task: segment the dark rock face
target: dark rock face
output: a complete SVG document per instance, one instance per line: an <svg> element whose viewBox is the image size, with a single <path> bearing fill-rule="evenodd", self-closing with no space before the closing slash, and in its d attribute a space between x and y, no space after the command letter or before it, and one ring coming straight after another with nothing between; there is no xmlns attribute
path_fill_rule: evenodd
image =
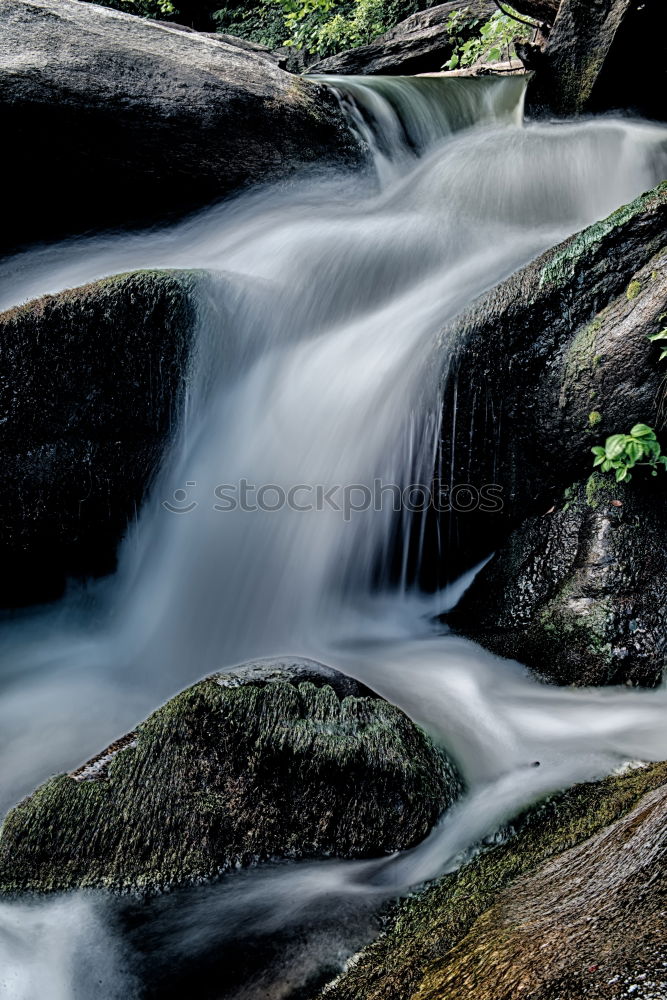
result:
<svg viewBox="0 0 667 1000"><path fill-rule="evenodd" d="M665 119L663 96L667 87L667 68L664 57L664 3L659 0L562 0L546 47L525 50L526 63L537 72L528 92L528 107L530 111L545 110L549 113L567 116L618 109L629 109L645 117Z"/></svg>
<svg viewBox="0 0 667 1000"><path fill-rule="evenodd" d="M401 22L394 28L377 38L369 45L358 47L321 60L308 67L308 73L373 75L377 74L396 75L409 75L440 70L444 62L452 55L453 41L443 30L451 12L462 11L466 17L487 19L498 9L492 0L458 0L420 11Z"/></svg>
<svg viewBox="0 0 667 1000"><path fill-rule="evenodd" d="M310 163L359 163L364 154L343 119L334 96L327 89L284 73L266 54L77 0L4 0L0 6L0 38L4 55L0 75L0 124L8 154L3 163L4 190L11 191L15 212L4 221L0 253L22 244L95 228L158 222L220 198L248 184L277 180Z"/></svg>
<svg viewBox="0 0 667 1000"><path fill-rule="evenodd" d="M423 733L398 709L346 677L312 662L265 662L207 678L172 699L131 733L70 775L54 776L7 815L0 839L0 888L6 892L33 890L41 892L85 886L142 891L211 878L232 867L274 857L370 857L408 847L421 840L461 788L452 766Z"/></svg>
<svg viewBox="0 0 667 1000"><path fill-rule="evenodd" d="M344 975L318 995L324 1000L498 1000L513 1000L522 994L534 1000L612 1000L633 995L647 999L662 996L667 935L663 913L667 878L667 766L664 762L591 784L579 785L530 811L515 822L515 836L399 905L389 919L385 934L362 952ZM639 993L628 988L639 983Z"/></svg>
<svg viewBox="0 0 667 1000"><path fill-rule="evenodd" d="M468 566L497 547L499 536L525 517L544 512L558 501L567 485L587 477L593 464L590 449L611 434L627 432L638 421L660 428L663 403L664 364L646 336L661 328L660 316L667 310L667 183L546 253L485 296L445 331L442 338L454 344L453 359L444 388L443 463L454 455L453 483L502 486L503 511L463 513L442 528L442 537L453 539L448 558L455 564L464 553Z"/></svg>
<svg viewBox="0 0 667 1000"><path fill-rule="evenodd" d="M85 287L45 297L0 315L2 350L0 365L0 453L4 475L0 503L0 545L3 567L0 601L5 607L58 597L68 576L98 575L114 569L117 545L144 496L177 416L196 324L195 292L204 277L193 272L137 272L100 281Z"/></svg>
<svg viewBox="0 0 667 1000"><path fill-rule="evenodd" d="M667 661L667 520L664 485L650 492L634 481L628 486L617 485L610 476L594 475L585 483L570 488L558 511L527 520L483 569L449 620L489 649L511 658L516 658L550 680L563 684L594 685L621 683L654 686L661 681Z"/></svg>

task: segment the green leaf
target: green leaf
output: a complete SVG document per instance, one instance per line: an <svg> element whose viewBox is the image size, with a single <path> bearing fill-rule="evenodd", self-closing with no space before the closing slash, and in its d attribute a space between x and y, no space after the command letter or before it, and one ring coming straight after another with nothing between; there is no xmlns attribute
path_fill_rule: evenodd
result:
<svg viewBox="0 0 667 1000"><path fill-rule="evenodd" d="M652 342L667 339L667 327L653 334L647 335L647 339Z"/></svg>
<svg viewBox="0 0 667 1000"><path fill-rule="evenodd" d="M619 458L625 450L627 440L627 436L622 434L616 434L607 438L605 445L605 452L608 459L613 460Z"/></svg>
<svg viewBox="0 0 667 1000"><path fill-rule="evenodd" d="M605 448L601 446L595 446L591 448L592 453L597 456L605 456Z"/></svg>
<svg viewBox="0 0 667 1000"><path fill-rule="evenodd" d="M616 470L615 477L617 482L621 482L625 480L628 476L628 468L624 466Z"/></svg>
<svg viewBox="0 0 667 1000"><path fill-rule="evenodd" d="M493 62L499 61L501 56L501 50L495 46L494 48L490 50L487 57L488 61Z"/></svg>
<svg viewBox="0 0 667 1000"><path fill-rule="evenodd" d="M655 433L653 429L646 424L638 423L632 427L630 434L632 437L645 438L655 438Z"/></svg>
<svg viewBox="0 0 667 1000"><path fill-rule="evenodd" d="M603 464L605 461L604 455L598 455L595 459L593 465L593 467L597 467Z"/></svg>
<svg viewBox="0 0 667 1000"><path fill-rule="evenodd" d="M633 465L642 458L644 454L644 449L641 442L637 441L630 441L626 447L626 453L630 458Z"/></svg>
<svg viewBox="0 0 667 1000"><path fill-rule="evenodd" d="M611 460L607 459L606 458L602 465L602 470L603 472L607 472L611 470L614 466L614 465Z"/></svg>

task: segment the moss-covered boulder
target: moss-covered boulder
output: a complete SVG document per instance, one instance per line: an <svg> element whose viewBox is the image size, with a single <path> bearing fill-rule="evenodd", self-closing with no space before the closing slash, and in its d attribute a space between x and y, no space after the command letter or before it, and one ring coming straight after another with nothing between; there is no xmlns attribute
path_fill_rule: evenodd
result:
<svg viewBox="0 0 667 1000"><path fill-rule="evenodd" d="M394 908L382 936L355 958L343 975L318 995L324 1000L494 1000L583 1000L606 1000L634 995L645 1000L662 995L667 931L663 914L667 875L667 763L632 770L597 783L579 785L533 809L515 821L513 835L502 844L479 855L457 873L449 874Z"/></svg>
<svg viewBox="0 0 667 1000"><path fill-rule="evenodd" d="M3 480L0 495L0 551L3 566L0 605L20 604L59 596L67 577L102 574L114 568L117 545L143 498L179 410L196 322L196 293L204 277L194 272L160 271L122 275L30 302L0 315L0 458Z"/></svg>
<svg viewBox="0 0 667 1000"><path fill-rule="evenodd" d="M275 857L366 857L409 847L421 840L459 791L459 781L450 762L402 712L350 678L316 663L267 661L206 678L169 701L135 730L74 772L53 777L6 816L0 837L0 891L49 891L80 887L104 887L120 890L150 890L214 877L228 869Z"/></svg>
<svg viewBox="0 0 667 1000"><path fill-rule="evenodd" d="M549 679L561 684L596 685L624 683L653 686L661 682L667 662L667 514L664 483L650 489L635 480L627 486L616 484L612 477L594 474L585 482L571 486L553 512L527 520L485 566L448 620L491 650L522 662Z"/></svg>
<svg viewBox="0 0 667 1000"><path fill-rule="evenodd" d="M480 488L487 483L501 487L502 509L493 512L487 504L453 516L457 525L441 529L441 537L459 541L460 556L450 550L449 563L472 563L497 547L499 536L527 516L548 511L570 483L587 478L592 464L590 448L612 433L627 432L638 421L659 428L664 398L665 366L647 335L662 328L661 315L667 311L667 182L536 259L479 300L443 332L443 341L453 356L443 388L444 405L442 439L443 466L453 459L451 482Z"/></svg>

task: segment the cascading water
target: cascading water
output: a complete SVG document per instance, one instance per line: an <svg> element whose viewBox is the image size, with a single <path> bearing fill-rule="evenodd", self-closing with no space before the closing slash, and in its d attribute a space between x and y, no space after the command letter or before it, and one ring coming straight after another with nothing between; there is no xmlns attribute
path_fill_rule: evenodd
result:
<svg viewBox="0 0 667 1000"><path fill-rule="evenodd" d="M408 547L420 544L411 515L393 509L396 490L431 481L439 432L439 387L449 359L439 332L468 302L547 248L655 185L667 172L667 130L651 124L608 119L580 123L522 126L523 81L327 78L373 151L377 176L332 176L250 193L164 232L83 240L21 255L0 268L7 306L25 298L137 267L201 267L211 272L201 292L198 340L190 371L188 405L150 497L122 549L118 574L110 581L73 592L61 605L5 628L0 723L5 806L57 769L67 770L126 730L173 692L212 670L257 656L291 653L321 659L367 682L429 728L456 758L468 785L467 795L422 846L399 857L378 862L317 864L254 872L239 891L198 898L190 909L191 944L240 923L265 930L296 922L320 899L353 899L358 909L442 871L524 805L547 791L608 771L625 758L667 758L666 692L576 691L539 686L518 665L502 662L468 642L435 632L429 614L455 599L457 588L426 599L410 584ZM13 997L54 999L85 992L92 954L82 937L69 950L90 958L69 961L70 993L57 992L45 968L3 939L62 925L58 902L21 910L6 903L0 910L0 959ZM164 935L174 948L183 946L175 922ZM242 482L250 492L247 503L266 509L239 510ZM264 983L256 996L288 995ZM380 503L374 501L378 483L387 488Z"/></svg>

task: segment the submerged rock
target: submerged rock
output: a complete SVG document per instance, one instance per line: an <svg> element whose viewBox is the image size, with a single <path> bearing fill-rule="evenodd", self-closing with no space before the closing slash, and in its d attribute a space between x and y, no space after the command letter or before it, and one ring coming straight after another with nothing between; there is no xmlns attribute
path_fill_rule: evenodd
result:
<svg viewBox="0 0 667 1000"><path fill-rule="evenodd" d="M318 61L308 67L308 73L372 75L378 74L393 75L411 75L440 70L443 64L452 54L456 41L444 28L451 14L460 11L465 19L456 34L461 38L474 34L474 28L466 29L466 24L477 19L488 19L498 9L492 0L456 0L417 12L374 40L370 44L345 51Z"/></svg>
<svg viewBox="0 0 667 1000"><path fill-rule="evenodd" d="M49 891L88 886L125 890L150 890L211 878L229 869L276 857L368 857L409 847L421 840L461 788L452 764L404 713L349 677L310 661L266 661L209 677L173 698L137 728L76 771L52 778L7 814L0 838L0 891Z"/></svg>
<svg viewBox="0 0 667 1000"><path fill-rule="evenodd" d="M607 111L611 109L631 110L645 117L665 119L664 94L667 83L667 71L664 58L664 0L562 0L546 44L521 46L520 52L528 68L536 72L528 93L527 102L529 111L543 110L563 116Z"/></svg>
<svg viewBox="0 0 667 1000"><path fill-rule="evenodd" d="M323 1000L511 1000L524 995L532 1000L604 1000L631 995L647 999L661 996L667 948L664 901L667 882L667 763L640 768L596 783L580 785L532 809L514 823L514 835L504 843L481 854L457 873L449 874L394 908L382 936L354 959L347 971L318 995ZM628 989L640 982L639 991Z"/></svg>
<svg viewBox="0 0 667 1000"><path fill-rule="evenodd" d="M625 683L653 686L660 684L667 662L667 512L662 489L647 490L634 481L629 486L617 485L612 478L595 474L586 482L570 487L555 512L525 521L481 571L455 611L447 619L490 650L525 663L547 679L563 684L594 685Z"/></svg>
<svg viewBox="0 0 667 1000"><path fill-rule="evenodd" d="M656 347L646 337L661 328L661 316L667 309L667 182L539 257L479 300L443 332L443 342L453 355L443 390L444 406L441 451L447 462L452 458L451 481L456 484L495 484L501 488L502 511L479 507L454 516L455 526L442 526L443 537L459 538L458 551L449 553L452 562L465 559L469 566L497 547L499 537L524 518L549 510L569 484L587 478L592 466L591 448L613 433L627 432L637 421L660 427L665 369Z"/></svg>
<svg viewBox="0 0 667 1000"><path fill-rule="evenodd" d="M0 548L4 570L0 587L0 604L7 606L54 598L62 592L67 577L98 575L114 569L117 546L145 494L177 416L186 376L196 320L195 293L203 278L197 272L149 271L116 276L56 295L50 295L0 314L1 363L0 398L0 454L4 475L0 501Z"/></svg>
<svg viewBox="0 0 667 1000"><path fill-rule="evenodd" d="M95 228L152 223L216 200L249 184L277 180L308 164L359 163L364 154L328 89L285 73L264 53L78 0L4 0L0 5L0 43L4 54L0 71L0 119L5 147L4 183L16 209L4 220L0 252L7 252L19 245Z"/></svg>

